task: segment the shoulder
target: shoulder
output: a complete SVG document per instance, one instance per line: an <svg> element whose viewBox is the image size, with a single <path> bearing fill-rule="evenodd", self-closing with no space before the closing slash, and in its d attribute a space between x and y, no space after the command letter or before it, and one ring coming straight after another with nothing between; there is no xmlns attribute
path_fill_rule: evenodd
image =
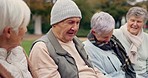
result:
<svg viewBox="0 0 148 78"><path fill-rule="evenodd" d="M143 38L147 40L148 40L148 33L144 32L143 33Z"/></svg>
<svg viewBox="0 0 148 78"><path fill-rule="evenodd" d="M90 42L90 41L88 39L84 41L81 43L86 44Z"/></svg>
<svg viewBox="0 0 148 78"><path fill-rule="evenodd" d="M121 40L125 39L125 36L122 30L120 29L114 29L113 34L117 39L119 39L120 42Z"/></svg>
<svg viewBox="0 0 148 78"><path fill-rule="evenodd" d="M43 42L36 42L32 48L33 49L35 49L42 48L42 49L46 47L46 44Z"/></svg>
<svg viewBox="0 0 148 78"><path fill-rule="evenodd" d="M148 37L148 33L144 32L143 31L144 36Z"/></svg>
<svg viewBox="0 0 148 78"><path fill-rule="evenodd" d="M82 42L84 46L84 48L85 48L92 49L94 46L88 39ZM90 47L91 47L92 48L90 48Z"/></svg>
<svg viewBox="0 0 148 78"><path fill-rule="evenodd" d="M115 29L114 28L113 33L115 36L121 35L122 31L119 29Z"/></svg>
<svg viewBox="0 0 148 78"><path fill-rule="evenodd" d="M94 45L87 39L87 40L83 42L84 46L84 50L85 49L87 53L97 55L101 55L99 54L103 51L102 50Z"/></svg>
<svg viewBox="0 0 148 78"><path fill-rule="evenodd" d="M30 55L29 56L35 55L39 56L37 55L44 54L49 54L48 50L47 49L46 44L43 42L36 42L33 46L30 51Z"/></svg>

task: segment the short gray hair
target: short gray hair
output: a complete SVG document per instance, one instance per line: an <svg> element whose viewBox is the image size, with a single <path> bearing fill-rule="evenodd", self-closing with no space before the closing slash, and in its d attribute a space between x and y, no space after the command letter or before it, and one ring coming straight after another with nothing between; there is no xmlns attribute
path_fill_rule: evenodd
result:
<svg viewBox="0 0 148 78"><path fill-rule="evenodd" d="M133 7L131 8L130 8L126 15L126 20L128 20L131 16L135 16L142 17L142 19L143 17L145 24L148 19L148 13L146 9L139 7Z"/></svg>
<svg viewBox="0 0 148 78"><path fill-rule="evenodd" d="M30 10L29 8L23 0L0 0L0 35L2 34L3 30L6 26L9 26L13 28L13 31L14 29L17 33L18 32L18 28L21 26L27 26L30 20L30 13L31 15Z"/></svg>
<svg viewBox="0 0 148 78"><path fill-rule="evenodd" d="M94 14L91 19L91 28L95 30L98 34L107 33L108 33L115 28L115 21L113 17L108 13L104 12L98 12Z"/></svg>

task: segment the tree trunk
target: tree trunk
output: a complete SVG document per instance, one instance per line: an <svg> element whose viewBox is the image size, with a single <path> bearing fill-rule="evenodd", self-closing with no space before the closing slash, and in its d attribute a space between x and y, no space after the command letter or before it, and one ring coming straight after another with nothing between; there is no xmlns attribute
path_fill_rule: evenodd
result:
<svg viewBox="0 0 148 78"><path fill-rule="evenodd" d="M121 20L121 25L124 25L126 22L125 16L123 16Z"/></svg>
<svg viewBox="0 0 148 78"><path fill-rule="evenodd" d="M35 27L34 30L35 30L34 34L37 35L42 35L42 30L41 23L41 19L42 19L41 15L34 15L35 26L33 27Z"/></svg>

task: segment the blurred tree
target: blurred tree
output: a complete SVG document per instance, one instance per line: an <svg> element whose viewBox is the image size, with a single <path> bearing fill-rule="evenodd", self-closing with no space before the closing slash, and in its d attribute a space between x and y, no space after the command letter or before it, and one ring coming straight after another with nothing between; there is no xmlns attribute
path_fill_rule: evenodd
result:
<svg viewBox="0 0 148 78"><path fill-rule="evenodd" d="M82 18L80 26L81 29L90 29L90 20L93 14L97 11L104 11L109 13L115 18L116 24L120 24L117 26L121 26L121 20L123 16L125 16L126 13L131 6L140 6L148 8L148 0L142 3L139 3L135 5L131 5L126 2L129 1L135 1L133 0L72 0L75 1L78 6L80 9L82 13ZM46 33L49 29L51 26L49 24L49 20L51 8L53 5L53 3L57 0L25 0L26 2L29 6L31 10L32 14L32 18L31 23L29 27L29 28L31 31L31 32L35 31L35 34L39 34Z"/></svg>
<svg viewBox="0 0 148 78"><path fill-rule="evenodd" d="M32 21L30 22L34 23L34 34L41 35L42 33L42 23L49 23L49 17L51 16L49 16L51 9L52 3L48 2L45 2L45 0L25 0L28 4L31 10L32 14ZM43 21L42 22L43 19L47 19Z"/></svg>
<svg viewBox="0 0 148 78"><path fill-rule="evenodd" d="M134 5L138 2L135 0L127 0L127 4L128 2L130 5Z"/></svg>
<svg viewBox="0 0 148 78"><path fill-rule="evenodd" d="M148 10L148 0L144 0L140 2L139 2L133 6L139 6L144 8Z"/></svg>
<svg viewBox="0 0 148 78"><path fill-rule="evenodd" d="M148 12L148 0L143 0L143 1L136 4L135 5L135 6L139 6L144 8L147 9ZM146 26L143 28L148 28L148 22L147 20Z"/></svg>
<svg viewBox="0 0 148 78"><path fill-rule="evenodd" d="M123 15L124 17L126 13L130 7L130 6L127 2L126 0L95 0L97 1L95 5L96 7L94 8L100 8L102 12L103 11L110 13L114 18L116 22L116 24L119 24L118 26L116 25L117 27L121 26L121 22Z"/></svg>
<svg viewBox="0 0 148 78"><path fill-rule="evenodd" d="M93 10L92 5L91 7L89 2L88 1L90 0L85 1L87 0L74 0L80 9L82 14L82 17L81 24L80 28L85 29L89 29L90 27L90 21L91 17L93 14L94 8Z"/></svg>

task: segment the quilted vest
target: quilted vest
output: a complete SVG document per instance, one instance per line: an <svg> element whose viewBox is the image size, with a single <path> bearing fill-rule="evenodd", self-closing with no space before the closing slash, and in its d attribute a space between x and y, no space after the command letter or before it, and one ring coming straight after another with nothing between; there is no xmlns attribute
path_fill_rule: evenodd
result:
<svg viewBox="0 0 148 78"><path fill-rule="evenodd" d="M45 43L48 49L49 54L50 56L55 62L58 66L58 70L61 76L61 78L79 78L78 69L76 65L76 63L73 57L67 52L63 49L55 37L52 31L50 30L47 34L43 36L34 42L32 46L33 48L33 46L36 42L40 42L41 41ZM73 40L75 44L75 46L77 50L81 57L84 61L88 67L92 67L93 69L93 67L89 59L88 60L88 56L85 51L82 44L81 45L81 41L77 39L79 38L75 37Z"/></svg>

